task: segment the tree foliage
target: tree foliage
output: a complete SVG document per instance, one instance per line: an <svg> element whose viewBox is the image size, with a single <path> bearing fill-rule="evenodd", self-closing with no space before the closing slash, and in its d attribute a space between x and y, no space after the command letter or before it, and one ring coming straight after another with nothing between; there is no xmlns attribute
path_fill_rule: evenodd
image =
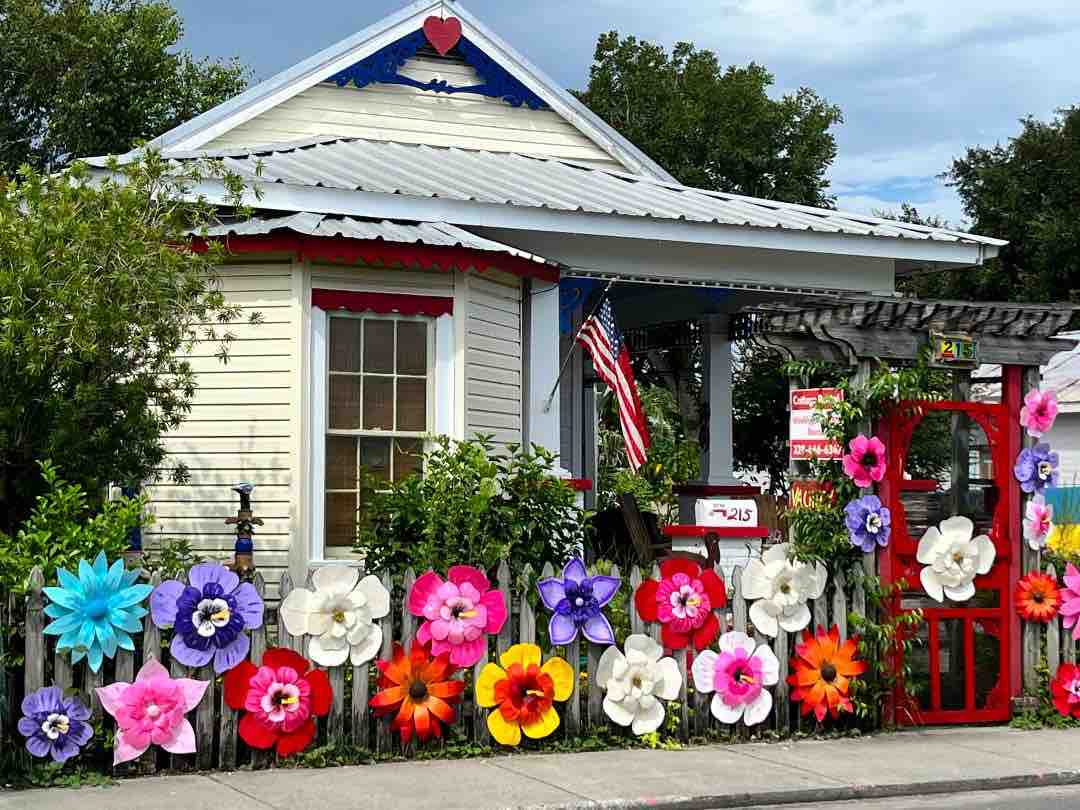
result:
<svg viewBox="0 0 1080 810"><path fill-rule="evenodd" d="M212 170L221 175L235 196L241 188L238 179L202 165L169 177L160 158L153 155L115 170L117 179L94 180L80 163L64 173L45 177L26 167L16 182L0 187L0 422L0 530L9 534L28 516L43 485L38 462L51 459L66 480L83 488L96 503L109 482L124 485L153 477L166 460L161 434L177 426L188 411L196 387L192 369L181 353L200 341L225 360L231 336L225 326L240 313L224 304L216 271L222 253L216 248L203 253L177 248L216 215L211 207L182 201L185 189Z"/></svg>
<svg viewBox="0 0 1080 810"><path fill-rule="evenodd" d="M774 494L784 493L787 488L788 456L787 441L789 429L786 405L789 389L788 379L784 372L784 358L776 351L750 341L738 343L733 355L732 416L733 422L733 453L737 472L747 474L768 473L769 491Z"/></svg>
<svg viewBox="0 0 1080 810"><path fill-rule="evenodd" d="M669 53L661 46L613 31L599 37L587 89L577 95L588 106L685 185L811 205L832 205L825 174L837 153L832 127L842 121L841 111L808 88L774 99L768 93L775 79L765 68L757 64L723 67L714 53L682 41Z"/></svg>
<svg viewBox="0 0 1080 810"><path fill-rule="evenodd" d="M244 90L249 72L236 61L198 60L177 47L183 33L183 23L166 0L0 0L0 174L12 175L24 161L41 170L54 171L76 157L127 152L137 141L154 137Z"/></svg>

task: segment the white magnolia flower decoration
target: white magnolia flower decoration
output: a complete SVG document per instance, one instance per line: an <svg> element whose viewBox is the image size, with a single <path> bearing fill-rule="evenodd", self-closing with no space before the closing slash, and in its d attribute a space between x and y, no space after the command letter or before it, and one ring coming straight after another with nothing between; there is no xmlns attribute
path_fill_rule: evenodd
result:
<svg viewBox="0 0 1080 810"><path fill-rule="evenodd" d="M601 657L596 676L597 683L606 693L603 703L604 711L612 721L621 726L631 726L634 734L641 735L656 731L663 723L665 716L664 700L673 700L679 696L682 678L678 665L672 657L663 657L663 647L646 635L634 634L627 637L624 646L625 654L615 646L608 647Z"/></svg>
<svg viewBox="0 0 1080 810"><path fill-rule="evenodd" d="M827 571L821 563L810 564L789 559L787 542L773 546L765 551L760 560L750 560L742 574L742 597L755 600L749 611L749 618L758 631L774 638L781 628L788 632L797 632L810 624L811 614L806 602L820 597L824 591L827 580Z"/></svg>
<svg viewBox="0 0 1080 810"><path fill-rule="evenodd" d="M289 633L295 636L311 635L307 656L317 664L328 667L341 665L348 659L357 666L373 659L382 646L382 629L374 622L390 612L390 594L375 575L369 575L360 580L358 568L338 565L317 568L312 579L314 591L299 587L289 593L279 608L279 615Z"/></svg>
<svg viewBox="0 0 1080 810"><path fill-rule="evenodd" d="M976 591L973 581L976 576L989 572L996 555L994 545L986 535L973 536L974 524L969 518L962 516L953 516L941 522L938 527L930 527L919 542L916 559L925 566L920 573L921 582L927 594L938 602L943 602L945 597L955 601L965 601L973 597Z"/></svg>

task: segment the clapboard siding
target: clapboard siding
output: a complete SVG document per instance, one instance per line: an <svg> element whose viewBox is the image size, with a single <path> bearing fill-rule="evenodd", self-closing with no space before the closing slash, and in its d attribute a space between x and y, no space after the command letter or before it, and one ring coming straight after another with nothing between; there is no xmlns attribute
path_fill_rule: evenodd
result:
<svg viewBox="0 0 1080 810"><path fill-rule="evenodd" d="M209 147L249 147L321 136L338 136L473 149L543 155L581 160L616 168L620 165L569 122L551 110L532 110L525 106L515 108L499 100L471 94L444 95L399 85L375 84L362 89L325 82L304 91L216 138ZM421 57L411 60L401 72L424 82L436 75L458 86L483 83L472 68L455 59Z"/></svg>
<svg viewBox="0 0 1080 810"><path fill-rule="evenodd" d="M468 309L465 326L466 360L465 389L466 435L491 434L496 442L502 444L521 441L522 405L521 285L519 279L499 273L479 274L468 275Z"/></svg>
<svg viewBox="0 0 1080 810"><path fill-rule="evenodd" d="M169 457L159 479L146 488L156 523L144 533L144 545L151 552L167 540L186 540L199 555L226 561L232 557L234 533L223 521L235 514L238 501L232 487L241 480L255 484L254 513L266 522L255 533L256 562L268 582L276 582L289 563L293 483L292 479L294 436L298 429L293 416L297 356L296 335L299 309L292 290L292 263L256 263L224 266L219 286L228 304L242 307L241 320L225 326L205 324L231 336L228 363L217 360L218 341L206 340L195 345L188 354L198 385L189 415L179 427L164 438ZM169 471L180 463L187 467L189 478L183 485L170 482ZM257 311L262 322L251 324L246 318Z"/></svg>

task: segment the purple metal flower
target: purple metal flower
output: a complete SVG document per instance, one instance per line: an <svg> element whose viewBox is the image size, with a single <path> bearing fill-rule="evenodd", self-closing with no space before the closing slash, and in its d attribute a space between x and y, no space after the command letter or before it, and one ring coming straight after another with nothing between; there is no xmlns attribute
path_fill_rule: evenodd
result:
<svg viewBox="0 0 1080 810"><path fill-rule="evenodd" d="M1018 456L1014 468L1014 474L1022 489L1026 493L1039 492L1048 487L1052 488L1058 486L1059 478L1058 466L1059 458L1057 453L1051 451L1049 444L1040 442L1033 447L1023 449Z"/></svg>
<svg viewBox="0 0 1080 810"><path fill-rule="evenodd" d="M240 583L239 577L219 563L202 563L190 568L187 585L177 580L169 580L158 585L150 596L151 614L154 624L161 628L176 627L170 650L175 659L186 666L193 667L205 666L213 659L215 671L220 674L229 670L246 658L251 644L244 630L259 628L263 623L264 602L250 583Z"/></svg>
<svg viewBox="0 0 1080 810"><path fill-rule="evenodd" d="M582 559L575 558L569 561L564 568L562 578L554 577L543 579L538 582L538 589L545 606L553 612L549 625L550 640L553 645L563 645L573 642L580 630L588 640L598 644L613 644L615 639L612 627L602 610L614 597L620 586L621 578L608 576L588 576Z"/></svg>
<svg viewBox="0 0 1080 810"><path fill-rule="evenodd" d="M61 689L55 686L42 688L26 696L21 705L23 716L18 723L18 731L27 738L26 749L32 756L40 758L51 756L55 762L62 763L79 753L80 748L90 740L93 730L88 722L92 712L76 698L65 698Z"/></svg>
<svg viewBox="0 0 1080 810"><path fill-rule="evenodd" d="M865 552L872 552L876 546L887 547L891 533L891 517L890 510L882 504L876 495L866 495L848 503L844 510L845 514L845 523L848 530L851 543Z"/></svg>

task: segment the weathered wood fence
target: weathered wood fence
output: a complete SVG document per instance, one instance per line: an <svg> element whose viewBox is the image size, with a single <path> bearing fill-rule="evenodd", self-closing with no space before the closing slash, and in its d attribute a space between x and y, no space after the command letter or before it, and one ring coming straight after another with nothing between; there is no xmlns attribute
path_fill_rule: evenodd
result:
<svg viewBox="0 0 1080 810"><path fill-rule="evenodd" d="M1049 623L1029 622L1022 622L1022 642L1023 686L1026 694L1048 696L1048 688L1043 674L1039 672L1040 663L1044 660L1051 680L1062 662L1076 663L1078 642L1072 637L1072 629L1065 629L1062 624L1062 617L1059 612ZM1046 573L1060 583L1054 565L1048 564L1044 569Z"/></svg>
<svg viewBox="0 0 1080 810"><path fill-rule="evenodd" d="M167 643L172 631L162 632L146 617L141 641L134 652L121 650L95 674L82 662L73 668L67 655L54 652L54 639L41 633L47 621L41 573L35 570L26 612L27 652L21 694L49 684L79 691L99 720L103 713L92 689L111 681L131 681L146 657L154 657L166 664L174 675L213 681L191 718L198 738L198 753L191 755L168 755L153 748L126 771L150 773L160 769L231 769L245 763L257 768L271 765L273 754L248 750L237 736L238 714L222 702L222 683L209 666L193 670L170 660ZM327 669L334 695L330 714L321 720L316 745L350 746L380 753L398 751L399 742L390 732L388 718L377 722L368 707L378 671L373 662L355 667L348 664ZM570 739L590 728L610 725L602 708L603 694L594 677L604 648L581 639L565 647L544 652L562 655L579 675L575 695L561 707L562 727L557 734ZM548 613L542 606L537 611L531 566L514 577L505 562L499 566L495 581L512 612L502 631L490 641L489 656L492 660L516 642L538 642L538 623L545 638ZM688 680L688 657L685 651L675 655L684 676L680 698L667 706L678 717L678 732L683 739L713 735L749 734L746 730L718 724L709 711L710 694L697 694ZM787 732L799 727L798 708L789 701L788 662L800 635L781 632L774 640L758 635L759 643L769 643L781 663L781 681L773 688L774 708L768 720L753 729ZM416 578L410 569L405 575L403 588L394 589L388 573L380 578L393 595L391 614L380 621L383 633L382 658L389 657L394 638L409 646L419 622L406 608L404 596ZM480 744L489 744L485 709L476 708L471 683L485 662L463 675L469 682L451 735ZM849 601L842 575L831 579L829 592L812 604L813 626L837 624L846 639ZM306 638L290 636L276 618L276 610L269 605L264 626L252 633L250 659L257 664L267 646L284 646L305 654ZM633 594L644 576L636 566L629 573L607 611L628 613L631 632L646 633L659 640L660 625L641 621L633 606ZM748 630L748 604L740 594L741 569L736 568L728 589L735 592L726 609L716 611L722 630ZM861 614L866 609L862 586L858 583L852 590L850 607ZM287 572L280 578L281 599L295 587ZM253 581L260 594L266 592L261 573ZM540 576L552 576L551 567L546 565ZM655 566L648 576L659 577ZM150 584L160 582L156 574Z"/></svg>

